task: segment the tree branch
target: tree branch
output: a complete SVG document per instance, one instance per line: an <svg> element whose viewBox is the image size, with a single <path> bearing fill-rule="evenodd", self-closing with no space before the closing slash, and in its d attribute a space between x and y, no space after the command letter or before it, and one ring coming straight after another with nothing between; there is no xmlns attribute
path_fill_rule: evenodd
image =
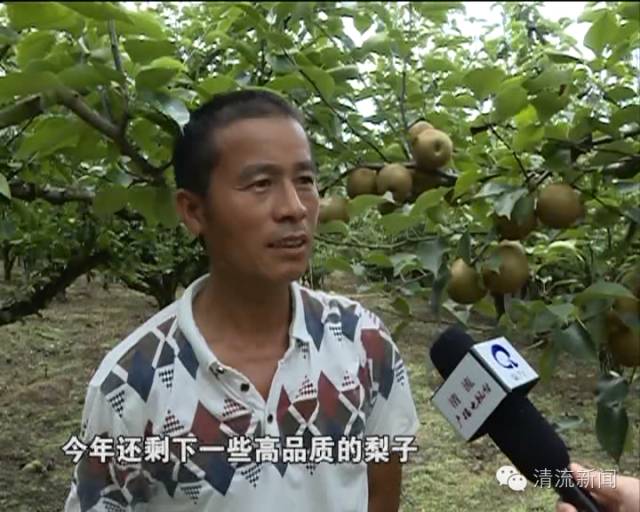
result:
<svg viewBox="0 0 640 512"><path fill-rule="evenodd" d="M489 128L492 132L507 148L512 154L519 166L528 186L530 180L530 176L528 174L522 162L516 152L512 149L510 145L496 130L492 124Z"/></svg>
<svg viewBox="0 0 640 512"><path fill-rule="evenodd" d="M382 151L358 130L351 124L349 120L345 117L327 100L322 92L317 85L305 71L298 66L294 59L289 54L286 50L283 49L284 54L291 63L296 66L298 70L306 80L310 83L317 93L323 103L339 118L341 122L345 123L353 133L370 147L385 161L389 161Z"/></svg>
<svg viewBox="0 0 640 512"><path fill-rule="evenodd" d="M43 110L40 96L35 96L19 101L13 105L11 105L0 110L0 129L19 124L26 120L32 119L43 113Z"/></svg>
<svg viewBox="0 0 640 512"><path fill-rule="evenodd" d="M92 203L95 196L93 192L86 190L72 190L68 189L51 187L47 185L41 186L31 183L20 181L12 181L9 186L12 197L28 201L32 201L39 198L43 199L52 204L59 205L74 201L86 203Z"/></svg>
<svg viewBox="0 0 640 512"><path fill-rule="evenodd" d="M110 255L108 251L102 250L87 254L75 255L67 262L65 266L48 279L35 285L33 292L28 297L0 305L0 326L12 323L26 316L36 313L47 306L56 295L63 291L79 277L94 268L108 261Z"/></svg>
<svg viewBox="0 0 640 512"><path fill-rule="evenodd" d="M111 51L113 56L115 69L124 77L126 76L123 70L122 61L119 49L117 34L115 30L115 23L112 19L108 21ZM121 137L125 137L127 124L129 118L128 101L128 96L126 82L126 77L125 82L121 87L123 98L124 106L122 119L120 121L118 129Z"/></svg>
<svg viewBox="0 0 640 512"><path fill-rule="evenodd" d="M162 182L161 170L150 163L130 144L122 134L120 128L90 108L84 101L79 93L68 88L64 87L60 87L57 91L60 102L72 111L79 117L100 132L112 140L118 147L123 155L128 156L140 169L144 173L154 178L156 182Z"/></svg>

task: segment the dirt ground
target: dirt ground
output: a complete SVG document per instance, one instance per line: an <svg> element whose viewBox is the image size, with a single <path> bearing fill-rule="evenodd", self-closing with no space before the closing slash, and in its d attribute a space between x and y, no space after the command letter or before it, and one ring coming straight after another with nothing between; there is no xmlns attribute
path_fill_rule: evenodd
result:
<svg viewBox="0 0 640 512"><path fill-rule="evenodd" d="M66 301L55 301L40 315L0 328L0 511L23 512L61 511L69 489L72 465L60 448L72 435L78 434L85 389L91 374L106 352L156 311L152 299L113 285L106 292L96 280L88 285L83 277L68 290ZM529 485L524 492L515 492L498 484L495 474L499 467L510 464L486 436L469 444L456 437L450 426L428 401L441 380L427 362L427 348L445 326L433 322L425 312L426 322L412 322L396 340L408 367L410 381L422 424L417 441L419 450L404 468L402 512L438 512L463 511L486 512L554 511L556 496L552 490ZM571 415L584 420L579 426L560 433L569 448L572 459L594 467L640 476L639 447L640 399L630 412L633 431L631 452L626 453L618 467L599 447L593 427L595 420L595 367L562 356L557 377L549 384L537 384L529 397L551 423ZM384 312L380 297L361 295L334 282L331 287L359 300L381 316L392 327L397 319ZM519 346L515 344L535 369L540 355L538 350ZM638 380L630 393L640 398L640 386Z"/></svg>

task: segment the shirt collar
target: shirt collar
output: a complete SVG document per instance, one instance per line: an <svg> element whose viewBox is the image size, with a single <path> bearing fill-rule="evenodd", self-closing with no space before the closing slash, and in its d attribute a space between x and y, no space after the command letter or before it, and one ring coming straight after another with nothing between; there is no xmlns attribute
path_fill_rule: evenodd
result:
<svg viewBox="0 0 640 512"><path fill-rule="evenodd" d="M205 284L210 275L208 272L191 283L180 298L178 302L178 326L190 343L199 362L209 368L213 365L218 363L218 359L210 348L196 324L193 313L193 300ZM305 312L299 284L295 281L290 284L290 289L293 299L293 310L292 319L289 328L290 347L294 339L304 343L310 343L312 338L306 327Z"/></svg>

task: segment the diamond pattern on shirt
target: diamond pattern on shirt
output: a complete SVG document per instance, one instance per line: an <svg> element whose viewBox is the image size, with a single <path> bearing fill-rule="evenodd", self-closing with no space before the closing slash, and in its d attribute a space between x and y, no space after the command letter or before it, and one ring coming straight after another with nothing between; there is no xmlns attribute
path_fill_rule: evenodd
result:
<svg viewBox="0 0 640 512"><path fill-rule="evenodd" d="M224 402L224 406L222 414L224 418L231 417L235 415L240 412L246 413L247 409L241 404L234 400L230 398L225 398Z"/></svg>
<svg viewBox="0 0 640 512"><path fill-rule="evenodd" d="M245 466L239 469L240 473L251 483L254 488L256 487L259 480L262 468L262 463L252 463Z"/></svg>
<svg viewBox="0 0 640 512"><path fill-rule="evenodd" d="M126 512L126 508L122 505L112 500L105 500L104 503L104 507L106 512Z"/></svg>
<svg viewBox="0 0 640 512"><path fill-rule="evenodd" d="M108 401L119 416L122 418L122 414L124 409L125 396L125 392L124 387L106 399L109 400Z"/></svg>
<svg viewBox="0 0 640 512"><path fill-rule="evenodd" d="M186 496L190 498L195 506L198 502L202 486L201 484L194 484L188 485L180 484L180 489Z"/></svg>
<svg viewBox="0 0 640 512"><path fill-rule="evenodd" d="M172 366L166 368L159 371L158 375L160 379L167 388L169 390L171 390L173 382L174 370Z"/></svg>
<svg viewBox="0 0 640 512"><path fill-rule="evenodd" d="M185 428L175 415L169 410L166 415L162 430L163 435L167 435L171 436L179 433L185 430Z"/></svg>

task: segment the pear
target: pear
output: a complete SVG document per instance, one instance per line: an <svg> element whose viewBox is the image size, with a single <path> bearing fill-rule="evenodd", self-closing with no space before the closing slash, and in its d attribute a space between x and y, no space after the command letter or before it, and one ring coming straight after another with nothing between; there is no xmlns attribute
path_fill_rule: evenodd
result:
<svg viewBox="0 0 640 512"><path fill-rule="evenodd" d="M413 153L418 169L423 172L429 172L440 168L449 162L452 155L453 145L451 140L448 135L441 131L433 128L431 129L426 129L418 133L412 146Z"/></svg>
<svg viewBox="0 0 640 512"><path fill-rule="evenodd" d="M376 182L377 174L375 170L363 167L359 167L348 174L346 185L347 193L351 199L360 195L371 194L375 194L377 189Z"/></svg>
<svg viewBox="0 0 640 512"><path fill-rule="evenodd" d="M569 228L581 217L586 214L579 193L566 183L552 183L543 188L538 194L536 209L536 214L540 221L547 226L552 228L561 229Z"/></svg>
<svg viewBox="0 0 640 512"><path fill-rule="evenodd" d="M339 196L329 196L320 199L320 204L318 222L321 224L336 220L341 220L345 222L349 222L349 215L347 207L349 202L346 198Z"/></svg>
<svg viewBox="0 0 640 512"><path fill-rule="evenodd" d="M413 181L411 171L402 165L395 163L387 165L381 169L377 176L376 184L378 194L382 195L388 191L391 191L395 201L401 203L408 199L412 191Z"/></svg>

